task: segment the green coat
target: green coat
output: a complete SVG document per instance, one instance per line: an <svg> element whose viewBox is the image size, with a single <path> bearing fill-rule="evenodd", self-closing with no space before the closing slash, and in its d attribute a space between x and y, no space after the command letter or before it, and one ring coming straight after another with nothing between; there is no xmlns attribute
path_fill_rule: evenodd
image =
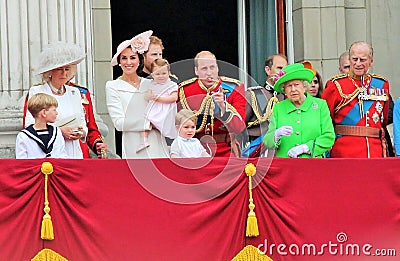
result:
<svg viewBox="0 0 400 261"><path fill-rule="evenodd" d="M306 98L302 105L297 109L290 100L286 99L278 103L274 107L273 116L269 125L269 129L263 139L265 145L269 148L276 148L276 157L288 157L287 152L293 147L302 144L306 144L308 147L311 154L303 154L298 157L304 158L317 157L324 157L325 152L331 148L335 139L335 135L329 110L325 100L315 98L308 94L306 94ZM277 129L283 126L293 126L293 133L289 136L282 136L280 140L276 144L274 140L274 134Z"/></svg>

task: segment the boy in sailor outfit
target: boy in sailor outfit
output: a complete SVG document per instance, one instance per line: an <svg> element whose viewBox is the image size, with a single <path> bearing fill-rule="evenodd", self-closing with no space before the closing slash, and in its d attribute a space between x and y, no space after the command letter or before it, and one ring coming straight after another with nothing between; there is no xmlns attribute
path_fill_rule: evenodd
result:
<svg viewBox="0 0 400 261"><path fill-rule="evenodd" d="M58 104L56 98L44 93L38 93L31 97L28 102L28 110L33 115L35 122L19 132L16 141L16 158L19 159L45 158L49 157L56 158L67 158L67 154L65 150L65 142L60 129L56 127L48 124L50 123L54 123L58 114L57 109Z"/></svg>

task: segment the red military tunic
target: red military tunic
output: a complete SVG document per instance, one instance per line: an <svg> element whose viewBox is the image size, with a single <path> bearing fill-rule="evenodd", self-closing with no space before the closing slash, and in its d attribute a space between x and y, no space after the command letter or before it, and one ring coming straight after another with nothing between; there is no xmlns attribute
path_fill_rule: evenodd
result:
<svg viewBox="0 0 400 261"><path fill-rule="evenodd" d="M363 78L363 83L358 79L354 79L347 75L339 75L327 81L326 88L323 93L322 98L326 100L331 114L336 133L336 140L331 151L331 157L364 158L383 157L383 145L381 136L383 131L382 128L386 126L388 118L389 104L389 84L387 80L380 76L372 74L369 74ZM357 127L357 131L351 131L351 135L341 134L339 128L349 128L346 126L361 126L361 128ZM377 133L378 137L361 134L368 130L368 133Z"/></svg>
<svg viewBox="0 0 400 261"><path fill-rule="evenodd" d="M196 137L202 141L206 148L210 147L208 151L217 156L231 156L231 148L236 156L239 156L237 150L240 150L240 145L236 147L240 142L236 139L245 127L245 110L246 102L244 94L244 86L240 81L225 77L221 77L209 90L196 78L185 81L179 84L179 92L178 110L185 108L194 111L198 117ZM219 107L212 101L211 94L220 90L221 87L223 89L226 99L226 110L225 114L221 116ZM211 136L214 138L211 142L205 138Z"/></svg>
<svg viewBox="0 0 400 261"><path fill-rule="evenodd" d="M85 113L85 117L88 130L86 141L80 141L80 143L84 158L90 158L89 148L97 155L96 144L99 143L105 143L104 139L99 131L95 120L92 103L89 90L86 88L75 84L70 82L68 85L78 88L80 92Z"/></svg>

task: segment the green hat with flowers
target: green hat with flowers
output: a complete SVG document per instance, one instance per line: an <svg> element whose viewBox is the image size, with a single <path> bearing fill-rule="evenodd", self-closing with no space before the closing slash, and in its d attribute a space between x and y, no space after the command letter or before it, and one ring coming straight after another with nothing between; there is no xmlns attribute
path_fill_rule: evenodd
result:
<svg viewBox="0 0 400 261"><path fill-rule="evenodd" d="M279 93L284 93L283 86L283 84L289 81L294 80L305 80L309 82L311 82L314 77L314 74L312 70L305 68L303 64L301 63L296 63L294 64L288 65L286 66L280 71L276 74L274 80L275 80L274 89Z"/></svg>

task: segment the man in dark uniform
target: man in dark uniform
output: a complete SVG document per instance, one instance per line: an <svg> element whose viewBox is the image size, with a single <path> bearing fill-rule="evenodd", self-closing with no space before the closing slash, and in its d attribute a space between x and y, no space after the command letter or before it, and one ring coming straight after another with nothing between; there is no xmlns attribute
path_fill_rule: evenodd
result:
<svg viewBox="0 0 400 261"><path fill-rule="evenodd" d="M218 65L215 55L208 51L202 51L195 56L195 73L198 77L183 82L179 84L179 93L178 110L184 108L195 112L198 119L196 131L196 135L212 155L228 157L232 155L239 157L241 150L240 142L237 140L237 136L244 130L245 126L244 118L245 116L245 109L244 86L240 81L226 77L220 77Z"/></svg>
<svg viewBox="0 0 400 261"><path fill-rule="evenodd" d="M246 92L246 115L247 131L248 139L246 145L243 149L242 153L244 157L258 157L264 154L267 148L263 145L262 138L268 129L269 119L272 114L274 104L284 99L284 95L276 93L273 86L275 81L274 79L277 73L282 70L283 67L287 65L287 59L285 55L277 54L268 57L265 61L265 70L267 78L263 87L261 86L249 87Z"/></svg>

